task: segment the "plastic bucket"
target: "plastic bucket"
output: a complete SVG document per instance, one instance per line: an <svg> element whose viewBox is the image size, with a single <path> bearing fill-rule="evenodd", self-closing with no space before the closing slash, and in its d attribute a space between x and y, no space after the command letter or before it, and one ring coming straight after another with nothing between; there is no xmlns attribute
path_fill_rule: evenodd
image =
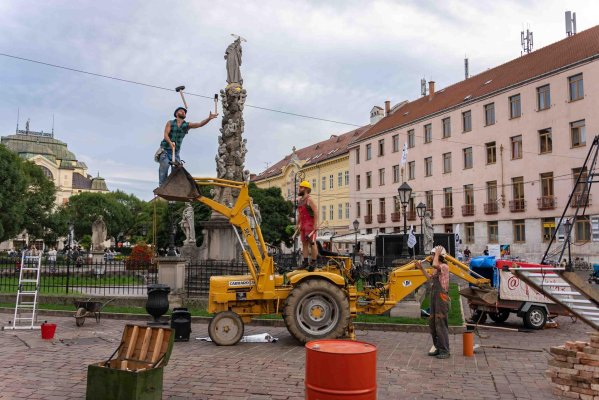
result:
<svg viewBox="0 0 599 400"><path fill-rule="evenodd" d="M463 333L463 355L466 357L472 357L474 354L474 334L472 331L468 331Z"/></svg>
<svg viewBox="0 0 599 400"><path fill-rule="evenodd" d="M365 342L342 340L321 340L307 343L305 346L306 350L306 362L305 391L307 400L336 400L341 399L364 400L375 400L377 387L376 382L376 346Z"/></svg>
<svg viewBox="0 0 599 400"><path fill-rule="evenodd" d="M56 329L57 325L52 323L43 323L41 326L41 333L42 339L53 339Z"/></svg>

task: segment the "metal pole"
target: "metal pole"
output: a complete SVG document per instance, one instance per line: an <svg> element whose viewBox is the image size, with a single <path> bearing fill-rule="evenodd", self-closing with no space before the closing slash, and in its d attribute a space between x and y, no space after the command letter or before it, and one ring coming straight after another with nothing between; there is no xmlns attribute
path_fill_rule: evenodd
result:
<svg viewBox="0 0 599 400"><path fill-rule="evenodd" d="M298 187L297 178L297 173L295 173L294 176L294 198L293 202L294 206L294 212L293 217L294 227L297 228L297 185ZM293 239L293 244L294 264L294 268L298 266L296 265L295 265L297 261L296 253L297 249L297 239L295 236Z"/></svg>
<svg viewBox="0 0 599 400"><path fill-rule="evenodd" d="M403 234L402 243L404 245L402 248L402 255L406 256L408 252L407 249L407 236L406 238L407 232L407 219L406 212L407 204L402 204L404 221L404 230Z"/></svg>
<svg viewBox="0 0 599 400"><path fill-rule="evenodd" d="M421 224L420 227L421 232L420 245L421 252L422 256L424 254L423 239L423 217L420 217Z"/></svg>
<svg viewBox="0 0 599 400"><path fill-rule="evenodd" d="M168 251L167 256L171 257L176 256L174 242L175 238L174 213L173 209L174 203L174 202L169 201L168 207L169 217L169 247Z"/></svg>
<svg viewBox="0 0 599 400"><path fill-rule="evenodd" d="M355 243L354 247L353 256L352 264L355 264L355 260L357 249L357 229L355 232Z"/></svg>

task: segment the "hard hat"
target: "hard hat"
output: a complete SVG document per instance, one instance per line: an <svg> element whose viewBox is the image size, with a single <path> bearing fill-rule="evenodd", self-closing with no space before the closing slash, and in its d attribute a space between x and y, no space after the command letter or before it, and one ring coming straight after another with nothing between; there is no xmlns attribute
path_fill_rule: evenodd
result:
<svg viewBox="0 0 599 400"><path fill-rule="evenodd" d="M307 188L311 190L311 186L309 182L305 180L300 183L299 187L303 187Z"/></svg>
<svg viewBox="0 0 599 400"><path fill-rule="evenodd" d="M186 113L187 113L187 109L183 107L178 107L174 112L174 117L176 118L177 115L176 115L179 110L184 110L185 112Z"/></svg>
<svg viewBox="0 0 599 400"><path fill-rule="evenodd" d="M446 249L442 246L436 246L431 250L431 254L434 255L435 253L436 247L441 247L442 249L442 251L440 255L443 257L445 257L447 254Z"/></svg>

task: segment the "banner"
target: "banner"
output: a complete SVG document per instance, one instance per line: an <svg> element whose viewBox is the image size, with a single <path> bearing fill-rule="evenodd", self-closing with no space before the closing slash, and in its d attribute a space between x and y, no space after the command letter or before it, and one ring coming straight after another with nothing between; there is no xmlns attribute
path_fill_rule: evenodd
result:
<svg viewBox="0 0 599 400"><path fill-rule="evenodd" d="M553 301L538 292L509 271L500 271L500 285L499 296L501 300L506 300L527 301L545 303L553 303ZM556 275L552 276L545 276L544 280L545 284L558 283L563 283L563 280L559 276ZM565 291L567 288L556 286L548 286L548 289L552 291Z"/></svg>

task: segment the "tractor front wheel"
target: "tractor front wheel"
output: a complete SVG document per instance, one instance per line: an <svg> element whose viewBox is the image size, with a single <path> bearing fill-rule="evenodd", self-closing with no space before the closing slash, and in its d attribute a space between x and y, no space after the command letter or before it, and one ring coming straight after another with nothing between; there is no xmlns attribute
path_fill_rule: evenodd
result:
<svg viewBox="0 0 599 400"><path fill-rule="evenodd" d="M283 317L288 330L296 339L303 343L313 340L324 339L334 339L343 336L350 322L349 302L342 289L327 280L321 279L311 279L300 284L292 290L285 303Z"/></svg>
<svg viewBox="0 0 599 400"><path fill-rule="evenodd" d="M214 343L221 346L229 346L234 345L242 339L244 331L244 325L239 315L231 311L224 311L216 314L211 320L208 328L209 336Z"/></svg>

